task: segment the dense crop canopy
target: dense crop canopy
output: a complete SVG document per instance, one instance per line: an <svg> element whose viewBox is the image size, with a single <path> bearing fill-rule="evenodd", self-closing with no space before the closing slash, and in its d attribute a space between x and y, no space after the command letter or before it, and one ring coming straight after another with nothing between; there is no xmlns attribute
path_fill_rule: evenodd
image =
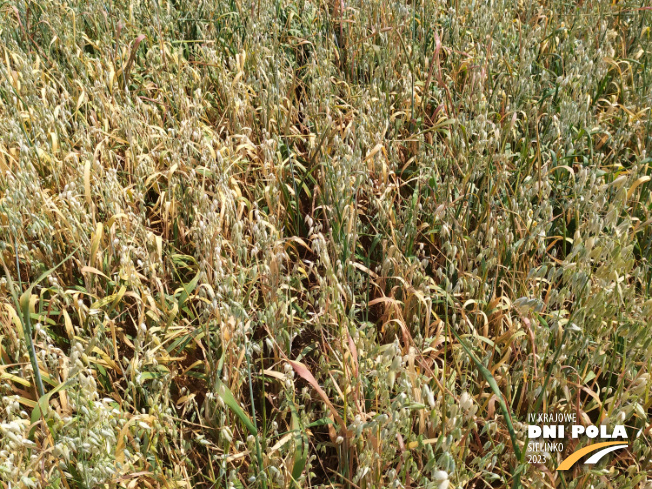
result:
<svg viewBox="0 0 652 489"><path fill-rule="evenodd" d="M303 0L7 0L0 7L0 487L117 488L469 487L649 488L652 336L650 163L652 86L651 10L640 1L472 0L466 2ZM564 454L552 453L544 466L526 463L528 413L575 413L580 425L626 425L630 447L596 465L555 472Z"/></svg>

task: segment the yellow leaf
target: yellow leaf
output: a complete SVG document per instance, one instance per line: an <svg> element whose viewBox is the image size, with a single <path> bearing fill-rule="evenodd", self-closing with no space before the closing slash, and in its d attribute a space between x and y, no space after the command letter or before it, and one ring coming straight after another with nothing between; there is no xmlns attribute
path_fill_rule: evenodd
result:
<svg viewBox="0 0 652 489"><path fill-rule="evenodd" d="M86 266L81 269L81 274L87 273L91 273L102 276L108 280L110 280L109 277L99 270L93 267L89 266Z"/></svg>
<svg viewBox="0 0 652 489"><path fill-rule="evenodd" d="M23 378L10 374L6 372L2 372L1 374L0 372L0 379L7 380L9 380L20 384L28 388L32 386L30 382Z"/></svg>
<svg viewBox="0 0 652 489"><path fill-rule="evenodd" d="M98 252L100 244L102 239L103 233L103 223L98 223L96 227L96 231L93 235L91 242L91 250L90 259L91 265L95 261L97 252ZM98 259L98 262L101 262L101 259Z"/></svg>
<svg viewBox="0 0 652 489"><path fill-rule="evenodd" d="M19 337L23 337L24 335L21 321L17 314L15 309L10 305L9 304L5 304L5 306L18 333Z"/></svg>
<svg viewBox="0 0 652 489"><path fill-rule="evenodd" d="M634 182L628 191L627 196L627 200L629 200L633 193L639 185L641 185L649 181L650 181L651 177L646 175L641 177Z"/></svg>
<svg viewBox="0 0 652 489"><path fill-rule="evenodd" d="M71 341L74 337L74 328L73 328L71 319L66 310L63 310L64 321L66 332L68 336Z"/></svg>

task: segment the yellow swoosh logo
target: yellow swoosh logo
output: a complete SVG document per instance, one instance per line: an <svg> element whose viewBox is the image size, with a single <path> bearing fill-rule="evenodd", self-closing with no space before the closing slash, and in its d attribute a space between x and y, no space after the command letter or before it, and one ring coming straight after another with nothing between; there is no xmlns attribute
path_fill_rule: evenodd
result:
<svg viewBox="0 0 652 489"><path fill-rule="evenodd" d="M622 444L624 443L621 441L617 441L615 442L606 442L593 444L585 447L575 452L562 461L562 463L557 467L556 471L564 471L569 469L581 458L586 455L590 453L598 450L605 447Z"/></svg>

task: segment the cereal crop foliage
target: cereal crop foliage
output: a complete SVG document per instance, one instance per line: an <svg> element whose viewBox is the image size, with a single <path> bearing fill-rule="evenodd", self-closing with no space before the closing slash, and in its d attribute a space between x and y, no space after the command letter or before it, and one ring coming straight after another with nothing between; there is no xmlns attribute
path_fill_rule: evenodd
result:
<svg viewBox="0 0 652 489"><path fill-rule="evenodd" d="M652 9L646 1L404 0L0 0L0 488L495 488L652 488L652 333L652 202L651 197ZM537 466L526 459L528 413L574 413L581 424L626 425L629 446L597 464L554 470L576 443Z"/></svg>

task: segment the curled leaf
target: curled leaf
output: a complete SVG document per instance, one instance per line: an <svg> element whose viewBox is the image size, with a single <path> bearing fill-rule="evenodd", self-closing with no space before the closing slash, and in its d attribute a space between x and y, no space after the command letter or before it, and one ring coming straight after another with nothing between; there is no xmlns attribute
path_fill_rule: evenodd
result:
<svg viewBox="0 0 652 489"><path fill-rule="evenodd" d="M345 425L343 420L331 402L327 395L319 385L315 378L303 363L297 361L289 360L288 361L297 374L309 383L326 404L330 410L335 419L343 429Z"/></svg>

